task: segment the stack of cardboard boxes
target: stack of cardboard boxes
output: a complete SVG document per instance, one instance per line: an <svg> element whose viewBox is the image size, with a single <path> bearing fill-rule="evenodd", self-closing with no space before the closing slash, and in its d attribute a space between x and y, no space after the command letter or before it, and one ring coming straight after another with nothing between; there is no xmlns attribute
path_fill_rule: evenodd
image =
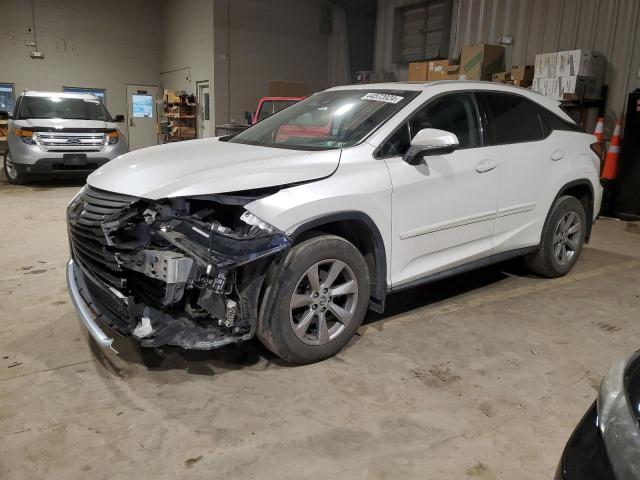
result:
<svg viewBox="0 0 640 480"><path fill-rule="evenodd" d="M532 65L518 65L512 67L510 71L499 72L492 75L492 81L502 83L514 85L526 88L527 87L531 86L533 80L534 68Z"/></svg>
<svg viewBox="0 0 640 480"><path fill-rule="evenodd" d="M579 100L600 98L603 79L606 63L604 58L601 54L584 50L573 50L536 55L534 77L532 89L541 94L556 100Z"/></svg>
<svg viewBox="0 0 640 480"><path fill-rule="evenodd" d="M453 60L438 60L427 62L418 62L410 63L408 69L408 81L461 80L490 80L493 73L503 70L504 60L504 47L495 45L480 44L462 48L460 62Z"/></svg>

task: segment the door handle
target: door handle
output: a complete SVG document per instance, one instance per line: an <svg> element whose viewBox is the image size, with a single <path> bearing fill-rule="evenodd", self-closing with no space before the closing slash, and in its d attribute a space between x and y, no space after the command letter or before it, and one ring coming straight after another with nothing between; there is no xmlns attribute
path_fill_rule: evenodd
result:
<svg viewBox="0 0 640 480"><path fill-rule="evenodd" d="M556 161L558 161L565 157L565 153L563 150L557 149L551 155L551 160Z"/></svg>
<svg viewBox="0 0 640 480"><path fill-rule="evenodd" d="M488 172L492 170L497 166L495 162L492 160L490 160L486 159L488 160L483 160L476 165L475 170L479 173L484 173Z"/></svg>
<svg viewBox="0 0 640 480"><path fill-rule="evenodd" d="M135 122L134 122L133 118L130 118L129 121L129 125L132 126L136 126Z"/></svg>

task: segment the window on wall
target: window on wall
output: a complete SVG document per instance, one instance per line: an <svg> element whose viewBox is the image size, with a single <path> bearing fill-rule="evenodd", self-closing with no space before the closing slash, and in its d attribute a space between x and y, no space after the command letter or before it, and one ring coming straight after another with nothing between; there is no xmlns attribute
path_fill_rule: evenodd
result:
<svg viewBox="0 0 640 480"><path fill-rule="evenodd" d="M396 8L394 22L393 59L394 63L403 63L440 58L448 58L449 52L452 4L451 0L430 0L403 7Z"/></svg>
<svg viewBox="0 0 640 480"><path fill-rule="evenodd" d="M14 84L10 83L0 83L0 111L12 112L14 108L14 103L15 99L14 92Z"/></svg>
<svg viewBox="0 0 640 480"><path fill-rule="evenodd" d="M106 89L96 88L74 87L63 87L63 92L69 93L92 94L96 96L102 103L106 105Z"/></svg>

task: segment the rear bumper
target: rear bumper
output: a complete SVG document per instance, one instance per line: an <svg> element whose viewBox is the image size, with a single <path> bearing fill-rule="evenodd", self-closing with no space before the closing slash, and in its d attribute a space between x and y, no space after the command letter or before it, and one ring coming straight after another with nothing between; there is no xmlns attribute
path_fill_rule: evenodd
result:
<svg viewBox="0 0 640 480"><path fill-rule="evenodd" d="M96 342L101 346L110 348L117 352L112 345L114 340L104 332L97 322L97 320L100 314L94 311L85 301L80 292L81 289L87 289L80 276L77 274L75 265L73 259L70 259L67 265L67 284L70 295L77 313L82 323Z"/></svg>

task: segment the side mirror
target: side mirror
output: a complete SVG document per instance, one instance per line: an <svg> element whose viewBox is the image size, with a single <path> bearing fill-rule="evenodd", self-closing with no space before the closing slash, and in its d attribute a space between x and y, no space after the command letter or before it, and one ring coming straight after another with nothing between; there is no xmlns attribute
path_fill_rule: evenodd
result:
<svg viewBox="0 0 640 480"><path fill-rule="evenodd" d="M249 111L245 111L244 118L245 116L245 123L248 125L252 125L253 123L254 112Z"/></svg>
<svg viewBox="0 0 640 480"><path fill-rule="evenodd" d="M114 122L117 123L122 123L126 120L125 119L124 115L120 114L116 114L118 115L115 115Z"/></svg>
<svg viewBox="0 0 640 480"><path fill-rule="evenodd" d="M425 156L434 155L442 155L451 153L460 146L457 136L453 133L437 129L427 128L419 131L413 138L409 149L402 159L412 165L416 165L420 163Z"/></svg>

